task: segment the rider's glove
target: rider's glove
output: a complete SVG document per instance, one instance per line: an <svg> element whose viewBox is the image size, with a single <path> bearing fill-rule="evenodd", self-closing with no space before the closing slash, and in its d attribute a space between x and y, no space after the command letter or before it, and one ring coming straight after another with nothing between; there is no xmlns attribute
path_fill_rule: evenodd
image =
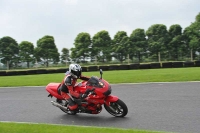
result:
<svg viewBox="0 0 200 133"><path fill-rule="evenodd" d="M80 99L85 99L87 96L87 94L81 94L80 97Z"/></svg>
<svg viewBox="0 0 200 133"><path fill-rule="evenodd" d="M87 89L84 94L80 94L80 99L85 99L88 95L90 91L91 93L91 90Z"/></svg>

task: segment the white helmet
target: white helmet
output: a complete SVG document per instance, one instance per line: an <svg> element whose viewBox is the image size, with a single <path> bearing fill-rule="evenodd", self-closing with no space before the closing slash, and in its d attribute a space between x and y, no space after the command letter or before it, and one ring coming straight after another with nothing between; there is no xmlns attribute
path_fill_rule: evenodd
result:
<svg viewBox="0 0 200 133"><path fill-rule="evenodd" d="M74 78L79 78L81 76L82 70L81 66L78 64L70 64L69 67L69 71Z"/></svg>

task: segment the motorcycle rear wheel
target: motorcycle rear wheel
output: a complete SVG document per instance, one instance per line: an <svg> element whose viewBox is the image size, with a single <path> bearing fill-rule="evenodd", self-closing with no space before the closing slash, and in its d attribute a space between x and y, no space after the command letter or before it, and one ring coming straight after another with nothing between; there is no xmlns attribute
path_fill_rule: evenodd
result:
<svg viewBox="0 0 200 133"><path fill-rule="evenodd" d="M126 105L122 100L119 99L115 102L110 102L110 106L108 106L105 104L104 103L104 107L107 111L107 112L116 117L123 117L127 115L128 111L128 109Z"/></svg>

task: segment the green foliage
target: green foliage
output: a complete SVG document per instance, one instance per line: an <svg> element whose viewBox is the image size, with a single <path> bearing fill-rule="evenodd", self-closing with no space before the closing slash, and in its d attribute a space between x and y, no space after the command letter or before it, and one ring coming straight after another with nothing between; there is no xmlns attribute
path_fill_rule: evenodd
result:
<svg viewBox="0 0 200 133"><path fill-rule="evenodd" d="M169 31L170 41L168 46L167 49L171 56L172 60L178 60L178 58L181 53L185 47L185 45L183 41L182 31L182 27L180 25L176 24L175 25L171 25Z"/></svg>
<svg viewBox="0 0 200 133"><path fill-rule="evenodd" d="M7 64L8 61L9 63L9 68L13 66L14 65L16 66L19 60L18 56L19 52L18 43L12 38L8 36L6 36L0 39L0 58L2 58L1 61L2 63Z"/></svg>
<svg viewBox="0 0 200 133"><path fill-rule="evenodd" d="M113 40L112 49L113 53L114 51L114 57L120 61L121 62L125 60L126 60L127 57L129 53L128 52L129 47L130 49L130 45L131 43L129 37L128 37L126 32L124 31L118 31L115 35Z"/></svg>
<svg viewBox="0 0 200 133"><path fill-rule="evenodd" d="M185 38L184 40L186 44L187 48L191 50L191 59L192 59L196 52L196 51L200 52L200 20L199 22L200 18L199 20L200 16L200 12L196 17L196 18L195 22L190 25L191 26L186 27L183 34L184 34L184 38Z"/></svg>
<svg viewBox="0 0 200 133"><path fill-rule="evenodd" d="M138 55L138 59L139 63L141 61L141 57L142 53L146 53L148 49L148 45L144 29L139 29L139 28L133 31L132 32L130 36L131 45L128 54L129 52L129 54L131 58L133 57L133 53L137 54Z"/></svg>
<svg viewBox="0 0 200 133"><path fill-rule="evenodd" d="M157 55L157 57L159 56L159 52L164 52L166 50L168 42L169 42L169 37L167 29L165 25L161 24L155 24L148 28L148 31L147 29L146 34L148 38L149 51L150 51L153 56L153 54Z"/></svg>
<svg viewBox="0 0 200 133"><path fill-rule="evenodd" d="M52 36L48 36L48 35L43 37L37 41L37 48L35 50L35 54L36 58L39 58L45 62L47 67L48 67L48 65L49 61L53 61L51 62L55 63L59 62L59 55L58 50L54 42L54 38Z"/></svg>
<svg viewBox="0 0 200 133"><path fill-rule="evenodd" d="M33 59L34 49L34 45L30 42L26 41L22 41L19 45L19 52L20 60L23 62L27 62L27 66L29 69L29 62L33 61L34 57Z"/></svg>
<svg viewBox="0 0 200 133"><path fill-rule="evenodd" d="M61 57L61 62L64 63L64 62L67 63L65 62L70 61L70 60L69 56L70 58L69 53L69 49L65 48L63 48L61 52L62 52Z"/></svg>
<svg viewBox="0 0 200 133"><path fill-rule="evenodd" d="M100 61L104 62L105 60L110 61L111 59L111 54L110 56L111 50L111 39L109 33L107 31L103 30L104 31L101 31L95 34L92 39L91 55L91 57L94 56L92 57L96 56L97 60Z"/></svg>
<svg viewBox="0 0 200 133"><path fill-rule="evenodd" d="M71 50L72 52L71 57L76 59L79 63L82 59L83 63L89 55L90 51L89 51L90 49L89 48L91 45L91 39L89 34L87 33L79 33L76 38L75 41L74 46L75 44L75 48L72 48Z"/></svg>
<svg viewBox="0 0 200 133"><path fill-rule="evenodd" d="M195 22L200 22L200 13L198 13L198 14L195 18Z"/></svg>

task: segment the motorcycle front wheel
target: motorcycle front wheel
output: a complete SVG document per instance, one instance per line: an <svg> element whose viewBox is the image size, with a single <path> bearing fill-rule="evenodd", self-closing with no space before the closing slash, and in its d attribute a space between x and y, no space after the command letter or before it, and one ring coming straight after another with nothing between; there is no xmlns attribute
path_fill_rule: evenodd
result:
<svg viewBox="0 0 200 133"><path fill-rule="evenodd" d="M126 105L122 100L119 99L115 102L110 102L110 106L108 106L105 104L104 103L104 107L107 111L108 112L112 115L116 117L123 117L127 115L128 111L128 109Z"/></svg>

